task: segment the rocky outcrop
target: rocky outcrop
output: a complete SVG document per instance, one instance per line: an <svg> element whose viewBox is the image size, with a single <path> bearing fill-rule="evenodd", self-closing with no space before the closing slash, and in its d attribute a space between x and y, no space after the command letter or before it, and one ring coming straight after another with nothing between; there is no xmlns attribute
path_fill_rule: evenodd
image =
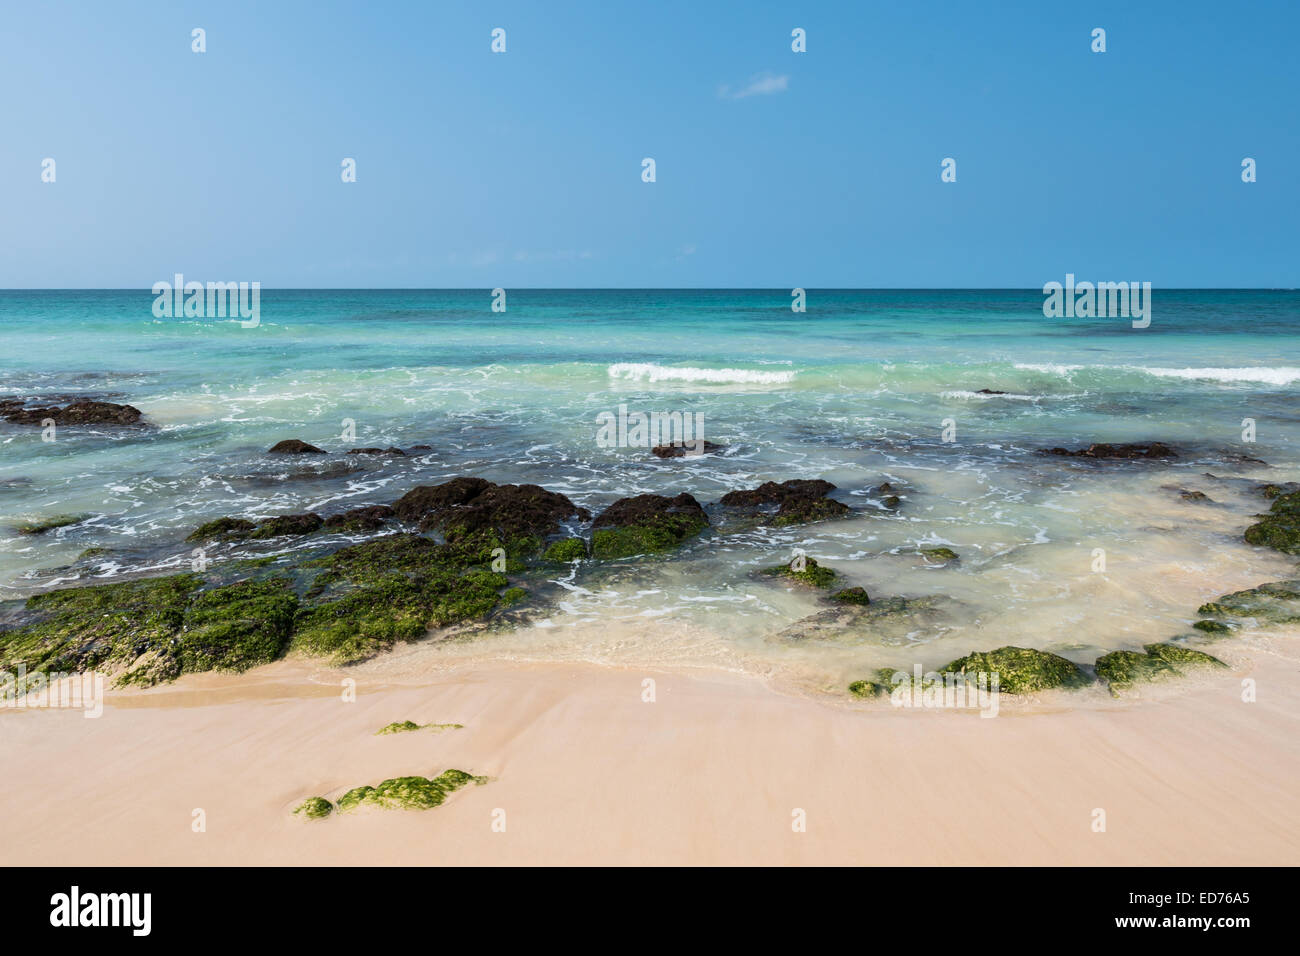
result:
<svg viewBox="0 0 1300 956"><path fill-rule="evenodd" d="M619 499L597 517L593 524L592 555L598 558L617 558L643 554L670 551L709 526L708 518L697 500L687 492L673 497L649 494Z"/></svg>

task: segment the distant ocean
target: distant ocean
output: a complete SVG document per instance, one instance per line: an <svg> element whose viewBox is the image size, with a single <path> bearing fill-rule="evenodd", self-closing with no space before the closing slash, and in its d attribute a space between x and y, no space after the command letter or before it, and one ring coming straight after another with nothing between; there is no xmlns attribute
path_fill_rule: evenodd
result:
<svg viewBox="0 0 1300 956"><path fill-rule="evenodd" d="M490 291L262 291L260 326L246 329L236 320L155 318L148 291L0 291L0 396L90 396L137 406L155 427L149 431L65 428L51 444L34 428L0 423L0 588L15 598L54 585L188 566L187 532L211 517L333 511L392 500L411 487L465 474L544 485L595 511L624 495L689 491L703 503L766 480L827 478L850 504L886 478L906 489L899 514L700 538L675 558L574 576L544 623L551 627L619 618L662 632L701 634L689 648L718 660L784 653L780 630L815 609L810 597L755 583L751 573L802 547L875 594L941 594L951 611L880 641L887 648L929 643L1109 647L1168 637L1195 617L1187 602L1199 574L1214 595L1220 582L1285 571L1283 558L1241 544L1250 481L1300 478L1300 292L1154 290L1151 326L1138 331L1124 318L1045 319L1041 291L826 291L811 289L803 315L791 312L789 290L507 291L507 311L493 312ZM720 453L661 462L643 448L600 447L597 416L625 411L697 414ZM1036 454L1043 447L1156 439L1184 453L1168 466L1081 463ZM16 535L14 524L57 513L90 515L79 524L36 538ZM272 443L298 437L332 452L305 462L264 455ZM929 568L910 557L919 545L947 542L963 556L958 567ZM854 668L832 647L814 667L830 681ZM343 456L348 447L418 446L405 457ZM1107 576L1089 571L1094 547L1110 556ZM1177 490L1202 490L1214 505L1195 508ZM107 549L96 563L76 558L91 547ZM1256 442L1242 442L1245 419L1254 421Z"/></svg>

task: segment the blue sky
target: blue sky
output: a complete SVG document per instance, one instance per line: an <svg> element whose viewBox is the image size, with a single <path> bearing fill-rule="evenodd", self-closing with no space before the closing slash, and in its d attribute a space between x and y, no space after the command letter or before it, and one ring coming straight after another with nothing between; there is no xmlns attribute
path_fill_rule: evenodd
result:
<svg viewBox="0 0 1300 956"><path fill-rule="evenodd" d="M189 279L259 281L266 287L1037 287L1068 272L1089 279L1151 281L1157 286L1300 286L1299 68L1300 3L1002 3L520 2L89 2L9 3L0 30L0 72L7 92L0 148L0 287L147 287L180 271ZM1107 53L1090 52L1092 28L1107 29ZM342 158L357 159L357 183L340 182ZM1242 157L1257 159L1258 182L1241 182ZM206 29L207 53L191 53L191 28ZM492 28L507 30L507 53L490 52ZM939 181L944 157L957 159L957 183ZM807 53L790 51L792 28L807 30ZM642 157L656 159L657 182L641 182ZM56 159L56 183L40 182L43 158Z"/></svg>

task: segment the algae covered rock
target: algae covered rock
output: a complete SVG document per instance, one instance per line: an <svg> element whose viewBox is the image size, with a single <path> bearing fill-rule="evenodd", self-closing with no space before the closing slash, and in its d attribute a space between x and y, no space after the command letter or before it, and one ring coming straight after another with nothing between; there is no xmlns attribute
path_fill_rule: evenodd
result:
<svg viewBox="0 0 1300 956"><path fill-rule="evenodd" d="M588 555L587 545L583 539L574 537L554 542L546 550L543 557L547 560L558 563L566 563L586 559Z"/></svg>
<svg viewBox="0 0 1300 956"><path fill-rule="evenodd" d="M673 497L649 494L619 499L593 521L592 555L597 558L619 558L670 551L709 526L708 518L694 497L685 492Z"/></svg>
<svg viewBox="0 0 1300 956"><path fill-rule="evenodd" d="M848 506L826 496L837 487L828 481L817 479L795 479L782 482L766 482L756 488L729 492L720 499L719 504L729 508L740 508L765 512L768 516L765 522L774 526L784 526L843 516L852 511Z"/></svg>
<svg viewBox="0 0 1300 956"><path fill-rule="evenodd" d="M50 531L79 524L91 516L87 514L71 515L64 514L38 519L16 525L15 529L20 535L29 536L36 536L44 534Z"/></svg>
<svg viewBox="0 0 1300 956"><path fill-rule="evenodd" d="M397 642L418 640L431 629L484 617L499 604L499 590L508 583L506 577L472 566L475 554L410 533L383 537L351 546L312 563L323 568L296 617L292 647L313 654L329 656L335 663L351 663L392 647Z"/></svg>
<svg viewBox="0 0 1300 956"><path fill-rule="evenodd" d="M387 521L396 515L395 508L385 505L374 505L355 508L341 514L333 515L325 519L323 525L330 530L348 533L365 533L380 529Z"/></svg>
<svg viewBox="0 0 1300 956"><path fill-rule="evenodd" d="M764 569L762 573L766 575L783 577L814 588L825 589L830 587L837 578L836 572L832 569L823 567L812 557L797 557L787 564ZM862 603L851 601L847 603Z"/></svg>
<svg viewBox="0 0 1300 956"><path fill-rule="evenodd" d="M481 784L486 782L486 778L477 777L460 770L450 769L435 777L407 776L391 778L373 786L361 786L349 790L338 799L337 805L340 812L351 810L360 806L370 806L385 809L430 809L441 805L448 795L470 783Z"/></svg>
<svg viewBox="0 0 1300 956"><path fill-rule="evenodd" d="M329 816L335 807L323 797L310 797L302 803L292 812L296 815L300 814L309 819L321 819Z"/></svg>
<svg viewBox="0 0 1300 956"><path fill-rule="evenodd" d="M449 542L488 550L499 546L512 555L536 554L545 539L559 533L562 522L574 518L585 520L591 516L565 496L536 485L498 485L481 478L459 477L437 486L422 486L411 490L392 506L403 520L418 521L421 531L438 531Z"/></svg>
<svg viewBox="0 0 1300 956"><path fill-rule="evenodd" d="M255 523L247 519L227 517L223 517L202 524L186 538L190 541L194 541L212 538L229 538L244 537L251 533L256 527Z"/></svg>
<svg viewBox="0 0 1300 956"><path fill-rule="evenodd" d="M959 560L958 553L947 547L934 547L920 549L920 553L928 562L935 563L944 563Z"/></svg>
<svg viewBox="0 0 1300 956"><path fill-rule="evenodd" d="M1082 449L1070 450L1059 447L1044 450L1040 453L1056 456L1114 460L1157 459L1165 460L1177 458L1178 454L1172 447L1157 441L1138 443L1094 443Z"/></svg>
<svg viewBox="0 0 1300 956"><path fill-rule="evenodd" d="M0 400L0 416L11 423L30 425L42 425L48 418L60 426L85 425L131 426L143 424L141 411L133 406L97 400L80 399L61 406L53 405L44 407L29 405L23 400Z"/></svg>
<svg viewBox="0 0 1300 956"><path fill-rule="evenodd" d="M1259 516L1262 520L1246 529L1244 533L1244 540L1252 545L1268 547L1289 554L1300 554L1300 491L1275 495L1269 514Z"/></svg>
<svg viewBox="0 0 1300 956"><path fill-rule="evenodd" d="M1013 694L1024 694L1055 688L1077 688L1087 684L1091 681L1078 665L1058 655L1036 649L1008 646L988 652L976 652L953 661L939 670L943 673L954 673L967 675L986 674L998 674L1000 691Z"/></svg>
<svg viewBox="0 0 1300 956"><path fill-rule="evenodd" d="M223 670L241 672L251 667L270 662L279 657L289 639L298 600L285 578L261 581L244 581L197 593L187 608L179 638L179 648L182 670L188 672Z"/></svg>
<svg viewBox="0 0 1300 956"><path fill-rule="evenodd" d="M1251 619L1262 625L1300 623L1300 579L1262 584L1258 587L1230 593L1202 605L1197 610L1198 615L1207 618L1236 620ZM1194 626L1203 631L1221 633L1231 626L1221 621L1200 621ZM1222 628L1212 626L1216 623L1222 624Z"/></svg>
<svg viewBox="0 0 1300 956"><path fill-rule="evenodd" d="M837 591L831 595L831 599L842 604L847 604L865 606L871 603L870 599L865 589L859 586L855 586Z"/></svg>
<svg viewBox="0 0 1300 956"><path fill-rule="evenodd" d="M313 533L321 528L324 522L318 514L311 513L277 516L259 521L249 536L257 539Z"/></svg>
<svg viewBox="0 0 1300 956"><path fill-rule="evenodd" d="M1223 662L1212 656L1181 645L1166 643L1145 644L1143 653L1124 650L1111 652L1097 659L1095 666L1097 675L1113 687L1118 687L1181 675L1187 668L1206 667L1227 667Z"/></svg>

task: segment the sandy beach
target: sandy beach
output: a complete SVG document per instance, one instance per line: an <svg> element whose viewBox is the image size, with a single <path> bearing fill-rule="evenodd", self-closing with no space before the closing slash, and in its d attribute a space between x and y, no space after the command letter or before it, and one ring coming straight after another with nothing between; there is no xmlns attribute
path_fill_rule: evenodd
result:
<svg viewBox="0 0 1300 956"><path fill-rule="evenodd" d="M0 761L23 772L5 775L0 858L6 865L453 864L1010 864L1087 865L1286 864L1300 854L1300 749L1296 633L1286 630L1215 645L1231 669L1112 697L1099 687L1014 700L1004 694L999 714L894 708L885 700L847 704L787 692L750 677L709 671L644 670L577 663L462 662L435 667L436 642L410 647L398 681L383 662L338 670L291 658L240 676L195 675L148 691L111 691L99 720L71 710L0 712ZM290 812L301 800L404 774L433 775L452 766L492 780L454 793L443 806L425 811L358 810L311 822ZM461 723L463 728L375 736L378 727L408 719L421 723ZM1242 702L1243 678L1256 681L1256 702ZM342 701L344 679L356 680L356 702ZM1093 831L1096 809L1105 810L1105 832ZM654 680L654 702L643 701L646 678ZM797 809L806 815L803 833L792 826ZM204 811L203 832L194 831L195 809Z"/></svg>

